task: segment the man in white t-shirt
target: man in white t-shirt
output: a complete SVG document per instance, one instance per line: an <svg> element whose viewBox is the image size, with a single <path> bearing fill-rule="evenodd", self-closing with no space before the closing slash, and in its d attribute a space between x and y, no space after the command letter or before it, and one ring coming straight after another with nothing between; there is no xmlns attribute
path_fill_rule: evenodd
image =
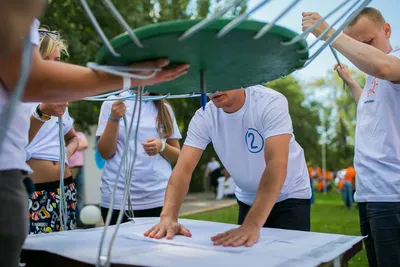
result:
<svg viewBox="0 0 400 267"><path fill-rule="evenodd" d="M187 192L193 171L207 145L212 142L217 155L233 179L236 185L235 193L239 204L239 214L238 222L240 227L210 238L215 245L234 246L251 246L258 240L260 229L264 227L270 227L310 231L310 201L311 193L307 167L303 150L295 140L287 100L283 95L273 90L260 85L256 85L245 89L240 89L218 93L212 96L204 111L200 108L191 120L186 140L177 163L170 178L165 197L164 208L160 217L160 223L147 231L144 235L153 238L161 238L165 236L169 239L178 234L190 236L190 232L177 221L180 206Z"/></svg>
<svg viewBox="0 0 400 267"><path fill-rule="evenodd" d="M369 75L363 90L351 76L347 66L342 64L342 68L335 66L339 74L349 87L357 105L357 115L355 139L355 149L354 166L357 174L355 200L358 204L359 210L361 234L367 236L364 240L369 263L369 266L400 266L400 122L399 118L400 110L400 49L393 49L390 43L391 28L377 9L371 8L365 8L349 25L332 45L362 71ZM317 13L303 13L303 30L308 28L321 18ZM318 37L328 27L327 23L323 23L312 33ZM327 36L331 36L336 31L332 29Z"/></svg>

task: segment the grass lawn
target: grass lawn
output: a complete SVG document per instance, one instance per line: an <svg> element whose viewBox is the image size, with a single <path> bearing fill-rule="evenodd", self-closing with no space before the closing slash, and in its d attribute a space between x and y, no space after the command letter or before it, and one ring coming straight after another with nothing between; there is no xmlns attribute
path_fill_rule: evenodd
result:
<svg viewBox="0 0 400 267"><path fill-rule="evenodd" d="M345 209L339 193L334 192L324 195L316 192L316 201L312 207L311 216L311 231L318 232L341 234L354 235L360 235L359 226L358 212L356 208L349 210ZM187 216L185 218L191 219L211 221L237 224L237 216L238 210L237 206L221 209L220 209L220 210ZM364 250L363 250L352 258L353 259L349 262L349 266L354 267L363 267L368 266L366 255Z"/></svg>

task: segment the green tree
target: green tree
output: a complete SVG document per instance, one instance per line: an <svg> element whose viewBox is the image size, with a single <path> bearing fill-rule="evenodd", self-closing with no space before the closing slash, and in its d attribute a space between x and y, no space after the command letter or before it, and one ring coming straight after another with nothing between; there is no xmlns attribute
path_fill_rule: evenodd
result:
<svg viewBox="0 0 400 267"><path fill-rule="evenodd" d="M328 71L326 77L315 80L309 84L312 89L318 91L319 93L324 92L325 93L324 102L321 101L321 106L326 120L327 142L327 169L338 169L343 168L352 163L354 154L354 143L356 116L356 106L348 87L343 87L343 81L337 74L335 71ZM365 83L365 75L359 71L351 70L352 76L362 88Z"/></svg>

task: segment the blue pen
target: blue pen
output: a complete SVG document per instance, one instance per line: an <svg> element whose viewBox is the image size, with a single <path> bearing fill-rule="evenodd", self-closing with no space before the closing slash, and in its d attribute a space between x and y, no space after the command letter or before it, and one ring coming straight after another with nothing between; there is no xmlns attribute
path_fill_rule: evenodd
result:
<svg viewBox="0 0 400 267"><path fill-rule="evenodd" d="M201 105L203 110L205 110L205 109L207 98L206 90L205 79L204 71L202 69L200 72L200 85L201 101Z"/></svg>

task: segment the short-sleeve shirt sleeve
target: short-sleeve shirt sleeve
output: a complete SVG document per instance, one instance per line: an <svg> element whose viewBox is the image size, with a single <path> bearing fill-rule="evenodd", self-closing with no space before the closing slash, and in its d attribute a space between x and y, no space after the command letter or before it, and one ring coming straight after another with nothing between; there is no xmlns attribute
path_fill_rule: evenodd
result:
<svg viewBox="0 0 400 267"><path fill-rule="evenodd" d="M35 18L32 24L31 23L30 31L30 35L31 43L36 46L39 46L40 42L40 39L38 29L40 25L40 22L36 19Z"/></svg>
<svg viewBox="0 0 400 267"><path fill-rule="evenodd" d="M394 49L389 55L394 57L398 59L399 61L398 65L399 63L400 65L400 48L396 48L398 49ZM400 84L398 83L391 83L393 87L397 89L398 90L400 90Z"/></svg>
<svg viewBox="0 0 400 267"><path fill-rule="evenodd" d="M204 150L211 141L211 137L210 126L208 122L209 120L206 119L207 109L206 111L200 110L198 110L195 114L191 121L189 125L187 136L184 144L186 145Z"/></svg>
<svg viewBox="0 0 400 267"><path fill-rule="evenodd" d="M274 136L284 134L293 134L293 128L291 118L289 112L288 104L287 99L282 95L274 97L274 98L263 110L262 118L263 126L263 133L264 139Z"/></svg>

